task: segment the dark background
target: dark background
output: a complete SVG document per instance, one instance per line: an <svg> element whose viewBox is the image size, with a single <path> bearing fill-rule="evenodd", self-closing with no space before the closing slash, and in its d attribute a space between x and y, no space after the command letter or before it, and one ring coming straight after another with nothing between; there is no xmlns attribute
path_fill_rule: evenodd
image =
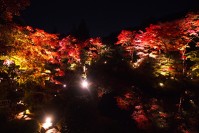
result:
<svg viewBox="0 0 199 133"><path fill-rule="evenodd" d="M142 25L146 23L150 23L154 22L161 21L166 18L173 18L183 16L186 12L194 10L199 8L199 1L197 0L147 0L136 0L138 1L130 0L119 0L117 1L107 0L54 0L32 0L30 5L27 9L23 11L21 16L25 24L38 28L43 29L48 32L52 32L68 34L76 28L83 21L85 22L88 28L91 37L98 36L106 36L113 32L119 31L123 29L130 28Z"/></svg>

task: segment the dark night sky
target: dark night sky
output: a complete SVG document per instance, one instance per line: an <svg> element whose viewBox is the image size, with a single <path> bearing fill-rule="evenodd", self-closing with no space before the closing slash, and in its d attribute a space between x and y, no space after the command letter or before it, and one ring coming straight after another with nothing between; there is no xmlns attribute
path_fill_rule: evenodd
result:
<svg viewBox="0 0 199 133"><path fill-rule="evenodd" d="M69 33L74 26L78 26L82 19L84 19L89 29L91 36L105 36L115 31L119 31L128 27L134 27L141 24L142 22L147 20L158 19L162 17L190 10L194 8L199 10L199 0L163 0L165 1L157 0L139 0L135 1L131 0L120 0L116 1L106 0L60 0L32 0L30 6L26 10L22 11L22 17L27 25L31 25L31 26L43 29L48 32L51 32L56 29L58 33Z"/></svg>

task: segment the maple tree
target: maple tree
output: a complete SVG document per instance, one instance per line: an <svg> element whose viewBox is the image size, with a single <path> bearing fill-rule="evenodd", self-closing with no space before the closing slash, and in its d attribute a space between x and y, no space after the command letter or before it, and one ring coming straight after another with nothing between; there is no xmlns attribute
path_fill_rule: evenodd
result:
<svg viewBox="0 0 199 133"><path fill-rule="evenodd" d="M69 35L69 36L66 37L59 41L59 47L57 51L58 51L59 57L61 62L60 62L62 66L68 68L69 65L69 68L74 69L78 66L79 63L80 65L80 46L78 40L74 37Z"/></svg>
<svg viewBox="0 0 199 133"><path fill-rule="evenodd" d="M117 40L116 45L121 45L123 48L124 46L124 48L127 53L127 58L129 57L131 59L135 58L133 56L134 50L135 52L135 47L133 43L133 40L136 34L136 33L137 32L133 31L122 30L120 34L119 34L117 38L118 38L118 42Z"/></svg>
<svg viewBox="0 0 199 133"><path fill-rule="evenodd" d="M155 75L155 77L159 77L164 76L170 78L168 77L172 78L177 77L175 78L182 76L182 71L183 67L181 63L181 62L178 61L179 57L180 56L171 56L163 54L160 54L153 62L153 75Z"/></svg>
<svg viewBox="0 0 199 133"><path fill-rule="evenodd" d="M57 84L61 84L53 78L57 76L64 76L67 69L75 70L76 67L81 67L85 65L85 64L89 64L95 60L99 59L100 55L106 52L105 46L103 44L100 38L91 38L83 42L80 41L74 37L70 36L70 35L60 40L58 36L59 35L46 33L45 31L38 29L34 29L29 26L24 27L15 25L14 24L10 30L9 27L3 27L6 29L1 35L1 39L4 47L8 47L11 49L4 54L2 53L1 59L6 61L7 60L12 61L19 67L22 72L19 76L18 81L22 83L30 80L42 82L44 83L45 80L49 80ZM57 64L57 67L53 68L54 69L50 68L49 64ZM3 37L7 36L7 40Z"/></svg>
<svg viewBox="0 0 199 133"><path fill-rule="evenodd" d="M90 38L84 41L81 41L74 37L69 35L69 36L66 37L59 41L59 47L58 51L61 62L61 69L68 68L66 69L75 70L81 68L82 70L82 78L84 79L88 78L87 77L88 66L97 61L103 54L107 53L108 50L107 49L103 44L100 38Z"/></svg>
<svg viewBox="0 0 199 133"><path fill-rule="evenodd" d="M116 97L116 100L119 108L123 110L129 111L130 110L132 112L131 117L136 123L138 127L138 128L146 130L147 129L151 126L149 120L143 107L144 106L142 100L142 95L139 91L138 93L138 88L134 88L130 91L125 92L122 96L120 96Z"/></svg>
<svg viewBox="0 0 199 133"><path fill-rule="evenodd" d="M190 51L185 54L186 58L187 59L191 61L192 62L193 62L195 63L191 66L190 67L188 71L188 76L192 78L195 77L196 79L199 75L198 74L199 63L198 65L198 56L199 52L198 50L199 42L198 38L199 30L199 15L195 13L189 13L191 14L187 14L186 18L182 22L181 24L184 28L184 32L191 38L193 43L191 43L195 45L194 46L190 46L189 50Z"/></svg>
<svg viewBox="0 0 199 133"><path fill-rule="evenodd" d="M62 84L64 88L69 85L68 79L74 80L74 77L69 74L77 74L79 79L79 70L83 68L82 78L86 79L89 66L93 64L106 54L107 54L109 50L99 37L95 38L90 38L84 41L69 35L60 39L58 34L51 34L39 29L35 29L29 26L21 26L9 23L4 25L0 24L0 42L1 46L0 57L0 74L1 72L0 82L3 82L2 87L8 86L11 83L16 86L10 88L18 88L18 84L25 84L29 81L34 84L45 85L47 79L54 84ZM142 31L130 31L124 30L119 34L117 44L124 48L126 58L134 68L141 68L146 61L149 66L146 73L137 78L133 79L137 81L145 76L149 79L147 74L149 73L155 77L150 79L159 79L159 82L153 81L148 88L156 89L156 86L161 87L162 91L169 87L168 82L173 85L170 81L177 82L180 77L190 76L190 77L199 77L199 64L198 60L199 52L197 48L199 45L198 41L199 25L199 15L196 13L190 13L184 18L173 21L155 24L151 24ZM150 98L143 94L140 89L134 87L125 91L125 93L115 97L118 106L121 110L130 112L130 118L136 125L140 129L145 131L152 128L162 131L172 128L169 120L173 120L180 125L173 130L182 131L189 131L189 124L196 128L196 126L191 120L187 120L183 124L182 120L192 117L189 113L193 111L186 108L186 105L193 107L190 109L197 110L196 98L189 98L185 101L185 97L180 97L180 107L174 102L174 111L165 108L163 104L164 100L156 97ZM108 93L110 93L107 88L100 87L94 83L98 93L98 97L102 98ZM188 59L193 63L188 67L186 63ZM174 86L175 89L182 86ZM117 72L119 68L114 68ZM192 118L194 122L198 120ZM153 71L148 72L149 68ZM29 104L33 103L31 99ZM199 115L196 112L194 116ZM61 76L64 78L56 78ZM123 85L121 81L119 85ZM181 113L177 111L181 109ZM193 47L189 45L192 43ZM126 72L125 70L121 72Z"/></svg>
<svg viewBox="0 0 199 133"><path fill-rule="evenodd" d="M182 70L184 74L185 72L185 66L186 56L185 56L187 48L189 48L189 44L194 40L192 39L198 36L198 14L196 13L190 13L184 18L180 19L170 22L159 23L155 25L151 24L149 27L145 28L145 31L137 31L139 32L131 31L122 31L118 37L118 42L115 44L121 44L122 48L123 46L126 51L133 51L136 52L137 57L138 57L136 61L131 61L134 67L136 68L140 66L148 57L157 59L161 54L166 54L176 56L178 53L181 54L181 58L180 58L176 60L182 61L182 66L183 64ZM132 56L132 52L128 53ZM194 46L197 46L197 42L196 45ZM169 57L168 60L169 62Z"/></svg>
<svg viewBox="0 0 199 133"><path fill-rule="evenodd" d="M190 68L187 73L188 73L188 76L192 78L196 78L199 77L199 59L198 61L199 55L199 51L198 50L194 50L194 51L189 52L186 54L187 58L188 59L193 62L195 63L191 66L190 67Z"/></svg>
<svg viewBox="0 0 199 133"><path fill-rule="evenodd" d="M162 97L162 98L154 96L153 97L149 97L141 92L141 89L137 88L133 88L127 89L125 92L116 97L116 101L118 105L119 108L124 111L131 112L131 115L129 116L136 124L139 129L145 132L150 130L154 131L164 132L162 131L177 132L184 132L188 131L193 132L197 130L197 117L193 117L198 115L198 113L192 113L198 109L198 108L195 101L197 100L194 97L197 95L193 92L189 91L185 91L185 93L182 99L180 110L177 102L171 103L169 103L169 106L172 106L172 108L168 108L168 99L167 100ZM173 127L173 125L177 124L177 125Z"/></svg>
<svg viewBox="0 0 199 133"><path fill-rule="evenodd" d="M154 127L158 129L164 129L168 128L168 121L169 117L170 117L168 113L164 111L164 109L158 100L159 99L153 98L148 98L140 92L139 91L138 92L139 88L134 88L131 90L126 92L121 96L116 97L116 100L119 108L126 111L131 111L131 117L136 123L139 129L146 130L151 129L149 128Z"/></svg>
<svg viewBox="0 0 199 133"><path fill-rule="evenodd" d="M18 66L21 71L19 75L18 80L20 83L26 82L28 80L32 80L42 82L46 79L50 77L51 71L46 69L45 66L48 63L58 63L54 60L56 60L56 54L54 50L55 50L58 37L56 35L47 33L42 30L36 29L35 30L32 28L28 26L26 27L16 26L12 28L12 32L10 32L10 39L13 40L9 42L5 45L9 45L11 47L11 51L9 51L7 55L5 55L1 56L1 59L6 60L12 61Z"/></svg>
<svg viewBox="0 0 199 133"><path fill-rule="evenodd" d="M100 38L91 38L83 42L80 41L74 37L70 36L68 36L64 38L59 42L59 47L58 51L62 59L66 58L68 63L73 64L71 63L76 63L76 64L80 63L85 64L90 64L92 60L96 60L103 52L103 48L104 48L103 44Z"/></svg>
<svg viewBox="0 0 199 133"><path fill-rule="evenodd" d="M195 79L199 76L198 72L198 57L199 53L198 47L199 21L199 17L198 13L189 13L183 18L179 19L169 22L164 22L156 24L152 24L143 31L122 31L118 37L118 41L116 45L120 44L128 54L127 56L132 56L132 52L128 51L134 51L137 56L136 60L131 57L130 63L135 68L141 68L145 62L151 62L144 66L151 65L152 73L156 80L152 81L154 90L157 86L162 89L167 88L167 92L170 87L173 90L177 88L176 86L180 87L179 82L183 85L182 81L188 80L190 84L195 84L186 77L190 77L191 79ZM154 127L158 130L170 130L174 131L183 132L195 131L196 124L195 126L196 121L193 117L191 120L186 118L191 114L188 109L196 107L195 98L192 97L190 101L184 104L184 105L180 110L177 103L175 109L175 114L170 113L173 111L167 110L164 106L165 103L160 103L164 101L157 98L147 98L143 96L139 95L141 97L146 101L136 99L136 95L131 90L121 96L116 98L119 107L123 110L133 110L131 117L136 123L139 128L148 127L145 125L148 121L152 122L152 127ZM184 99L184 102L187 97L191 97L186 90L186 95L179 98L180 100L179 105L182 105ZM175 129L170 129L170 123L174 122L178 124ZM187 123L192 125L190 129ZM137 104L133 104L135 100ZM194 114L194 116L198 116L198 114ZM158 81L160 83L155 83ZM151 128L149 126L147 129ZM198 80L194 80L195 82ZM191 86L187 86L188 88Z"/></svg>
<svg viewBox="0 0 199 133"><path fill-rule="evenodd" d="M198 121L196 116L198 116L197 95L187 91L181 96L175 95L175 99L180 99L180 102L172 103L171 108L168 108L164 105L168 102L162 94L159 98L159 92L163 92L171 86L173 82L178 82L181 77L187 77L195 78L199 77L199 51L197 47L199 46L198 38L199 30L199 17L198 13L189 13L183 18L168 22L163 22L150 25L143 30L135 31L122 30L118 36L118 40L114 45L119 45L124 49L125 59L135 68L141 68L141 69L134 69L135 77L133 80L137 81L141 79L149 79L151 83L146 82L146 88L141 88L145 91L151 90L152 97L144 94L139 88L134 87L127 89L121 95L121 89L115 99L117 104L120 109L128 112L131 119L136 125L138 129L146 131L154 127L154 131L165 131L169 130L183 132L189 132L197 130ZM91 68L90 65L94 64L102 57L108 53L109 49L102 41L100 37L94 38L89 38L86 40L69 35L60 39L58 34L51 34L39 29L35 29L29 26L21 26L7 21L12 21L13 16L20 15L20 11L29 5L29 0L0 0L1 21L6 23L0 23L0 71L1 75L0 79L1 91L3 93L8 90L17 91L21 84L29 85L33 85L33 89L38 83L40 87L44 85L48 80L54 84L62 84L64 88L67 87L75 88L69 85L69 78L75 85L76 81L70 74L77 74L79 79L79 70L83 68L82 78L87 79L87 71ZM95 88L90 93L96 91L101 99L108 93L117 92L113 86L107 88L101 87L95 81ZM31 100L31 96L26 94L25 98L27 103L34 106L38 103L41 101L34 97ZM123 72L130 72L123 70L117 63L117 67L109 69L117 74L120 68ZM144 67L145 70L143 75L137 75L140 71L145 62L148 68ZM114 67L115 63L113 58L111 63L105 66ZM162 87L158 92L156 96L156 87ZM121 82L116 85L122 86L127 84ZM171 87L177 89L184 85ZM173 123L179 124L173 129ZM7 98L6 94L0 97ZM109 85L111 79L106 81ZM181 78L180 83L185 80ZM83 100L86 96L79 98ZM171 125L170 119L174 121ZM149 77L148 73L154 76ZM38 100L34 104L34 99ZM115 58L121 57L117 55ZM32 83L28 84L29 80ZM106 60L103 65L106 64ZM182 93L180 91L176 93ZM104 74L101 79L103 79Z"/></svg>
<svg viewBox="0 0 199 133"><path fill-rule="evenodd" d="M98 37L96 38L90 38L84 42L83 43L82 48L83 48L81 52L82 56L82 63L85 64L91 65L92 62L97 60L98 58L99 60L100 55L104 54L106 52L105 49L105 44L104 46L100 38Z"/></svg>

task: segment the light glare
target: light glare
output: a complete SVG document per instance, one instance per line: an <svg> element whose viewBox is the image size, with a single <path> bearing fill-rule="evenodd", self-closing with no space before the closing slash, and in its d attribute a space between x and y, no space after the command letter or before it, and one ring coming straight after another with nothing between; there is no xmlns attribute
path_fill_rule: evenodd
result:
<svg viewBox="0 0 199 133"><path fill-rule="evenodd" d="M85 80L83 80L81 84L83 88L88 88L88 82Z"/></svg>
<svg viewBox="0 0 199 133"><path fill-rule="evenodd" d="M164 84L161 82L158 84L162 87L164 87Z"/></svg>
<svg viewBox="0 0 199 133"><path fill-rule="evenodd" d="M42 126L45 130L46 129L52 126L52 119L49 117L47 117L45 123L42 124Z"/></svg>
<svg viewBox="0 0 199 133"><path fill-rule="evenodd" d="M68 86L65 84L62 86L65 88Z"/></svg>

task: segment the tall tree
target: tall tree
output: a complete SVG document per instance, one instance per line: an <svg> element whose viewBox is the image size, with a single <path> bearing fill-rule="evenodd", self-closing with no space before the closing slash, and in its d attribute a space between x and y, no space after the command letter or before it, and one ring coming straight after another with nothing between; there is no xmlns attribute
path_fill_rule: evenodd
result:
<svg viewBox="0 0 199 133"><path fill-rule="evenodd" d="M157 58L160 53L166 54L170 54L172 52L179 52L180 55L181 53L181 58L178 60L182 59L183 65L184 66L182 71L185 72L185 62L186 58L185 54L188 47L189 47L189 43L193 41L193 38L198 36L198 14L196 13L189 13L184 18L177 20L176 20L169 22L159 23L155 25L151 25L144 30L146 31L140 31L133 35L134 31L133 32L129 31L122 31L120 35L118 37L118 42L115 44L121 44L126 50L130 49L134 51L136 51L136 53L139 57L137 61L132 63L134 67L139 67L142 62L149 57L156 58Z"/></svg>
<svg viewBox="0 0 199 133"><path fill-rule="evenodd" d="M90 37L89 32L88 26L87 25L84 19L82 19L76 30L74 32L74 36L81 41L84 41Z"/></svg>
<svg viewBox="0 0 199 133"><path fill-rule="evenodd" d="M19 70L21 71L18 76L18 82L23 83L29 80L31 80L39 83L43 82L43 84L45 80L49 79L51 75L51 71L46 69L45 67L47 63L58 63L57 59L56 61L56 55L57 57L55 50L57 45L57 41L58 37L54 34L49 34L43 31L44 30L34 29L28 26L26 27L16 26L12 28L9 36L11 41L7 43L11 48L11 50L5 55L1 56L2 61L3 60L9 60L9 62L15 62L13 63L19 66Z"/></svg>

